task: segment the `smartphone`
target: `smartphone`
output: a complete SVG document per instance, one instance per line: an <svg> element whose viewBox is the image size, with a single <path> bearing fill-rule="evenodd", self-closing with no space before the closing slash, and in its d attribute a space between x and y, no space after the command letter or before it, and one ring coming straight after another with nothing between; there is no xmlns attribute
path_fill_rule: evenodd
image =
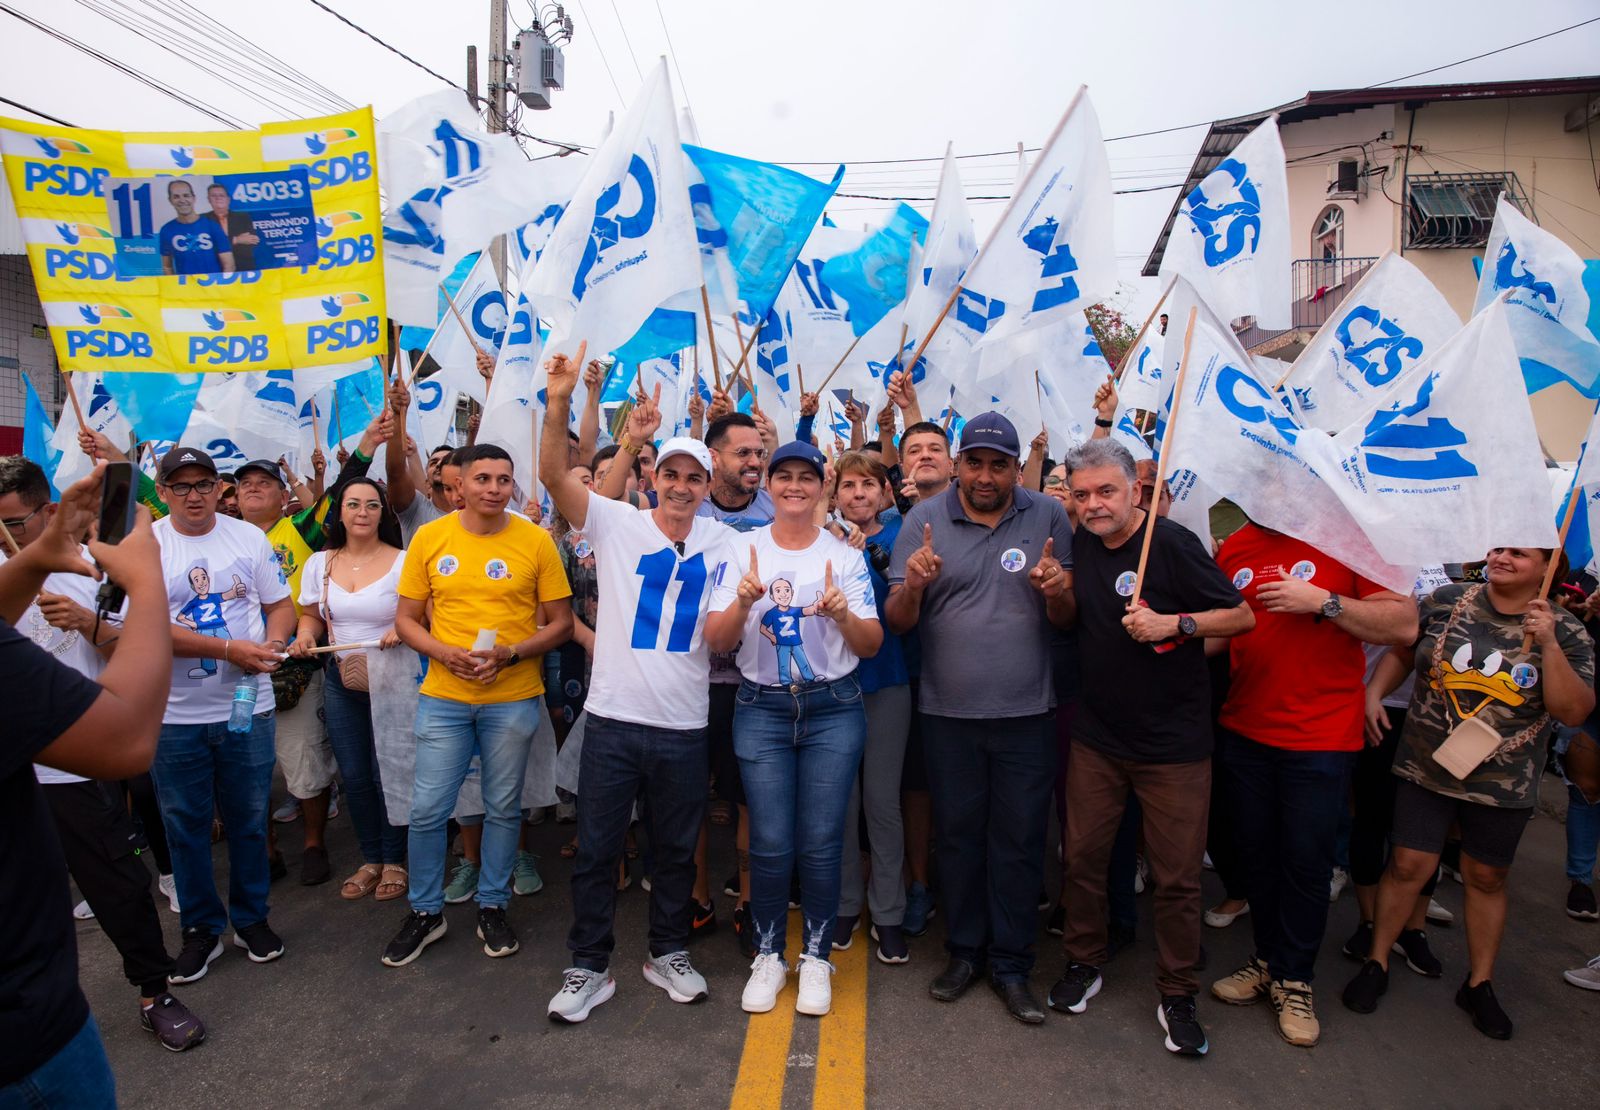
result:
<svg viewBox="0 0 1600 1110"><path fill-rule="evenodd" d="M103 476L98 534L98 541L108 544L118 544L133 528L136 518L137 501L134 488L135 474L133 465L129 462L112 462L107 464Z"/></svg>

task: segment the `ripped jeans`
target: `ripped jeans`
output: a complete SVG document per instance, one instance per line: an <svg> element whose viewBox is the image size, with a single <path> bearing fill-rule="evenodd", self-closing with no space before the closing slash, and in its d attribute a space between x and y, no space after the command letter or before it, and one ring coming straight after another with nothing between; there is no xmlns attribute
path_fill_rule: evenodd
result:
<svg viewBox="0 0 1600 1110"><path fill-rule="evenodd" d="M745 680L737 692L733 732L750 818L751 913L759 953L785 952L788 902L791 876L798 865L804 921L802 955L828 960L840 895L841 848L846 811L865 745L866 720L860 687L853 673L843 678L779 687L762 687Z"/></svg>

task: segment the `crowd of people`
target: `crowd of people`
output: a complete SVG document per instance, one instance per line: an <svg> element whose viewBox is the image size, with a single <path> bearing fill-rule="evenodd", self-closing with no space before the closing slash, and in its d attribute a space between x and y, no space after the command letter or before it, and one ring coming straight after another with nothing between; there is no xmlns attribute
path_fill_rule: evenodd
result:
<svg viewBox="0 0 1600 1110"><path fill-rule="evenodd" d="M90 536L100 472L53 499L45 474L22 457L0 458L0 519L13 554L0 570L0 667L15 715L0 775L6 841L0 916L16 942L0 962L8 1051L0 1091L91 1106L111 1078L80 988L67 874L123 958L144 1027L174 1052L202 1043L205 1024L170 988L199 981L230 942L259 964L286 951L269 918L270 885L289 872L269 802L276 767L303 831L298 880L312 886L333 880L324 838L337 782L363 861L336 889L347 900L408 901L397 932L373 948L386 967L405 967L450 931L446 904L476 901L475 934L489 958L518 952L511 901L544 885L526 831L556 796L573 819L571 957L547 1006L553 1021L580 1023L615 994L615 900L639 854L650 904L644 979L681 1004L708 998L689 946L718 929L707 841L734 834L733 933L751 967L742 1009L771 1011L794 972L799 1013L829 1013L833 950L867 942L883 964L901 965L940 914L947 958L928 991L948 1004L985 978L1009 1015L1028 1024L1086 1012L1136 928L1135 891L1152 890L1157 1026L1172 1053L1209 1051L1199 1011L1204 929L1249 924L1254 955L1208 988L1233 1006L1267 1001L1288 1044L1314 1046L1321 1033L1313 986L1332 899L1353 883L1361 922L1341 950L1359 966L1340 997L1358 1015L1378 1007L1396 957L1419 976L1442 976L1426 927L1449 916L1429 895L1442 872L1463 881L1468 964L1455 1000L1485 1036L1513 1034L1493 981L1507 913L1507 878L1547 768L1568 789L1568 914L1592 922L1600 798L1591 604L1556 551L1495 547L1480 564L1427 571L1409 597L1370 582L1307 544L1248 520L1218 545L1169 519L1155 472L1109 434L1118 400L1110 380L1096 396L1095 434L1054 462L996 412L967 420L954 447L946 428L922 419L911 382L896 373L874 439L852 401L852 441L815 445L816 394L805 395L793 442L722 394L692 408L693 434L658 441L659 398L634 398L615 443L599 448L598 364L554 354L538 461L545 513L503 449L485 443L421 454L404 434L409 396L401 383L331 483L265 459L223 474L203 450L173 447L140 494L150 511L120 546ZM386 729L385 660L411 651L422 671L409 728ZM1063 967L1041 1006L1031 985L1041 926L1064 945ZM566 778L529 788L544 743L558 744ZM119 612L97 598L91 559L127 593ZM181 917L181 949L166 948L155 890ZM1228 897L1207 908L1200 877L1209 866ZM1565 978L1600 991L1600 957ZM216 841L226 841L227 899L217 889ZM592 386L572 433L572 398L584 377ZM1060 900L1045 898L1047 865L1061 868ZM84 449L114 459L112 444L86 434Z"/></svg>

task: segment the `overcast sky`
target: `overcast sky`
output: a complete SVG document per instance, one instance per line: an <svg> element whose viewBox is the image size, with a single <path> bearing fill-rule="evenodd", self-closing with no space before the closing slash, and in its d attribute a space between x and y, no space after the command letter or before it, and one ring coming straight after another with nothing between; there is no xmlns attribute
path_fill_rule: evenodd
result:
<svg viewBox="0 0 1600 1110"><path fill-rule="evenodd" d="M577 26L566 52L566 85L551 111L525 111L519 126L536 136L595 144L607 117L633 96L657 55L669 55L677 103L692 107L704 145L761 160L849 164L842 192L927 198L916 207L928 212L945 142L962 154L1010 151L1043 140L1078 83L1087 84L1106 137L1207 122L1290 102L1311 90L1363 87L1478 54L1598 15L1595 0L1547 0L1526 6L1479 0L1427 4L1387 0L1302 5L1244 0L1223 5L1179 0L1124 0L1090 5L1062 0L1003 0L966 4L937 0L865 0L834 6L741 0L619 0L571 0L566 9ZM355 105L370 103L379 116L441 84L305 0L8 0L10 6L191 97L250 124L314 112L261 104L225 79L234 53L174 44L175 54L113 22L111 13L170 20L210 33L209 17ZM0 95L82 126L136 130L216 130L217 122L0 11ZM481 83L487 80L488 0L326 0L328 5L448 78L464 84L466 45L479 44ZM1570 76L1600 72L1600 22L1415 80L1422 83ZM1116 189L1144 188L1181 181L1205 132L1198 127L1108 145ZM1135 306L1155 296L1136 275L1175 196L1171 189L1117 197L1117 250ZM961 162L969 197L1006 195L1016 175L1016 155L1004 153ZM892 203L839 197L829 211L840 225L877 221ZM1000 213L1001 201L974 201L981 232ZM527 26L533 12L528 0L511 0L512 19ZM833 165L796 167L826 178ZM874 166L871 159L928 159Z"/></svg>

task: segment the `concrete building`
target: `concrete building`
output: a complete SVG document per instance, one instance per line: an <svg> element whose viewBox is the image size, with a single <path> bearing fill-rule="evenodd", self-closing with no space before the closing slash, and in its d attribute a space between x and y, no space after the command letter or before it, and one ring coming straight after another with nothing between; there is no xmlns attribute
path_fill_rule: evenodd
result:
<svg viewBox="0 0 1600 1110"><path fill-rule="evenodd" d="M1233 322L1248 351L1291 362L1369 267L1388 251L1400 252L1432 281L1464 320L1470 313L1477 285L1474 263L1487 241L1497 197L1504 191L1523 213L1587 258L1600 258L1600 120L1600 76L1503 82L1310 92L1291 104L1212 124L1142 272L1155 277L1183 197L1218 165L1258 123L1276 112L1287 159L1290 218L1297 258L1291 265L1292 327L1282 331L1260 329L1249 319ZM1531 398L1545 448L1558 460L1574 460L1594 406L1564 383Z"/></svg>

